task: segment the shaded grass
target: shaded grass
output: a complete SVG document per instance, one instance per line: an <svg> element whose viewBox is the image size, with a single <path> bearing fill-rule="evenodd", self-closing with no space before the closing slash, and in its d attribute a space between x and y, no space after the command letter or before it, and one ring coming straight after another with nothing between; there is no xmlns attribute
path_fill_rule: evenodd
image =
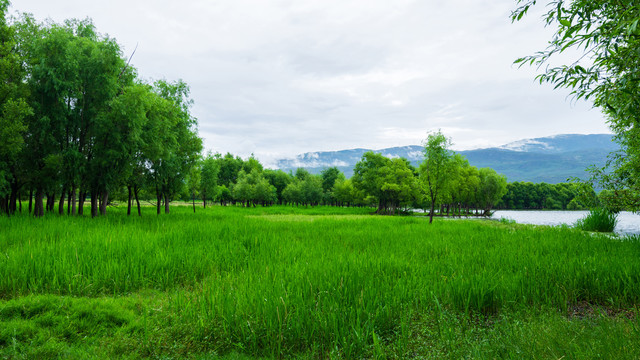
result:
<svg viewBox="0 0 640 360"><path fill-rule="evenodd" d="M104 218L0 218L0 317L4 330L0 343L4 356L21 347L71 357L100 348L104 356L166 356L212 358L218 355L233 356L363 357L405 356L442 357L507 357L555 348L542 358L563 354L583 355L563 342L554 345L552 337L571 332L582 346L600 332L618 336L607 351L628 347L638 338L637 317L630 319L602 315L566 320L575 304L618 309L634 309L640 299L640 243L590 235L566 228L549 228L476 221L438 221L430 226L421 218L364 216L370 209L300 208L283 207L242 209L215 207L193 214L190 209L173 209L170 216L147 213L141 218L124 216L119 208ZM533 346L525 339L539 333L540 344ZM87 324L99 329L95 335L87 335ZM82 309L97 309L95 315ZM590 320L596 330L587 330Z"/></svg>

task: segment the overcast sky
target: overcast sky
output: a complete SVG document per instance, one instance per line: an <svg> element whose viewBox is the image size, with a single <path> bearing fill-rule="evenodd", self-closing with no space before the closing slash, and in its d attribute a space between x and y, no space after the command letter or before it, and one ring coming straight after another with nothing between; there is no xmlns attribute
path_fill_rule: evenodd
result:
<svg viewBox="0 0 640 360"><path fill-rule="evenodd" d="M548 85L540 85L534 81L536 68L517 68L511 64L517 58L544 49L551 34L537 14L512 25L509 16L516 0L315 0L181 0L121 0L99 1L77 0L13 0L13 11L32 13L39 20L50 18L57 22L70 18L92 18L99 32L117 39L127 57L138 46L132 62L143 79L185 80L191 87L192 113L199 121L199 132L207 149L217 152L230 152L245 157L252 153L265 162L306 152L349 149L358 147L379 149L392 146L419 145L429 131L439 129L452 139L456 150L500 145L519 139L567 133L609 133L603 115L587 103L571 101L566 90L554 90Z"/></svg>

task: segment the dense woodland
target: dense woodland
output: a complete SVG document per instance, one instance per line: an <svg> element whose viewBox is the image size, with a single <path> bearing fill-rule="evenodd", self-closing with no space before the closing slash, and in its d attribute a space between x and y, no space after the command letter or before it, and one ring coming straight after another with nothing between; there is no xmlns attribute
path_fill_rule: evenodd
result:
<svg viewBox="0 0 640 360"><path fill-rule="evenodd" d="M125 186L135 198L142 187L152 188L156 198L166 203L181 190L186 176L195 164L202 149L202 141L197 135L197 122L189 113L189 87L181 81L171 82L162 80L149 84L137 78L135 69L128 64L115 40L99 34L89 20L70 20L62 24L37 22L27 14L8 25L3 16L0 32L0 75L2 79L0 92L2 145L0 149L0 195L3 212L11 214L20 206L16 199L27 196L36 216L42 216L46 210L53 211L57 200L59 213L63 213L65 200L70 204L66 213L83 215L85 199L90 201L91 215L104 214L112 192ZM1 10L4 16L8 4L3 1Z"/></svg>
<svg viewBox="0 0 640 360"><path fill-rule="evenodd" d="M148 83L140 79L115 40L98 33L90 20L70 20L61 25L51 22L39 23L27 14L8 23L4 17L8 4L2 2L0 75L2 79L0 93L0 130L3 141L0 145L0 211L9 215L22 210L23 202L27 203L25 211L41 217L45 212L83 216L88 201L91 216L105 215L109 204L127 202L129 215L135 206L140 215L141 202L155 205L158 213L169 213L171 201L180 199L200 202L206 207L208 202L246 206L281 204L299 205L374 206L379 214L395 214L415 208L450 215L490 214L492 207L527 209L563 209L580 207L575 200L576 189L570 185L526 184L507 184L506 179L490 168L478 169L448 149L450 141L439 132L431 134L425 142L425 161L416 169L405 159L390 159L371 152L365 154L355 167L354 176L349 180L336 168L327 168L318 176L300 168L294 173L266 169L254 156L245 160L231 154L203 154L202 142L197 133L197 121L190 112L189 86L181 81L172 82L164 80Z"/></svg>

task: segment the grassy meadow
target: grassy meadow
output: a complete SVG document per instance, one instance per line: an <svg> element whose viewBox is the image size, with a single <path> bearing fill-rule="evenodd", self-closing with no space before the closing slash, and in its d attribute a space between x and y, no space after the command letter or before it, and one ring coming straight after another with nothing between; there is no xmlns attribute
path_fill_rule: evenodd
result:
<svg viewBox="0 0 640 360"><path fill-rule="evenodd" d="M490 221L436 219L432 225L422 217L370 216L371 209L274 207L238 208L217 206L192 212L191 207L173 207L171 215L155 215L153 207L144 209L143 217L127 217L125 208L110 208L107 217L60 217L50 213L40 220L24 215L0 218L0 358L96 358L226 359L271 358L398 358L439 359L443 358L636 359L640 351L640 241L582 232L566 227L536 227Z"/></svg>

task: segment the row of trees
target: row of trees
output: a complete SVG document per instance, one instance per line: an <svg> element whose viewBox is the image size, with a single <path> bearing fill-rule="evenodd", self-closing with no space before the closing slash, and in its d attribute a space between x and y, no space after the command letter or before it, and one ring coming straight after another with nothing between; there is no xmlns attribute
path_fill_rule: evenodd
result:
<svg viewBox="0 0 640 360"><path fill-rule="evenodd" d="M46 209L53 211L55 199L59 198L58 211L63 214L65 198L68 202L67 213L83 215L85 198L91 201L91 215L105 214L110 194L122 187L128 188L129 207L141 188L146 186L154 189L159 212L163 201L167 213L169 200L182 189L184 181L202 151L202 141L197 135L197 121L190 114L189 88L184 82L158 81L151 85L137 79L136 70L128 64L115 40L99 34L90 20L69 20L62 24L37 22L27 14L11 24L6 21L7 1L1 0L0 5L0 136L3 140L0 149L0 208L9 214L15 212L20 195L28 192L31 200L35 192L34 215L44 215L46 198Z"/></svg>
<svg viewBox="0 0 640 360"><path fill-rule="evenodd" d="M468 161L448 149L449 141L440 132L430 135L425 144L425 159L418 170L403 158L390 159L372 152L367 152L355 166L353 178L348 179L335 167L325 169L320 175L314 175L301 168L294 173L266 169L252 156L246 161L232 155L208 154L191 172L184 194L195 202L197 196L206 208L207 201L219 201L222 205L239 203L243 206L269 205L273 204L355 206L375 206L379 214L396 214L404 210L415 208L429 209L432 216L438 211L449 214L470 214L474 211L486 215L506 192L506 178L489 168L479 169L469 165Z"/></svg>
<svg viewBox="0 0 640 360"><path fill-rule="evenodd" d="M187 181L187 187L183 193L183 197L187 197L195 201L195 197L201 199L205 208L208 201L218 201L222 205L239 203L243 206L282 204L310 205L329 204L337 205L338 201L334 194L334 184L338 181L345 181L344 174L334 167L326 169L319 175L310 174L307 170L300 168L293 174L278 170L264 169L261 163L252 156L246 160L228 153L223 156L219 154L208 154L194 167Z"/></svg>
<svg viewBox="0 0 640 360"><path fill-rule="evenodd" d="M585 196L588 192L591 198L596 196L592 189L584 186L584 184L576 183L563 183L555 184L522 182L515 182L507 184L507 191L500 201L496 204L496 208L502 209L535 210L547 209L552 210L581 210L585 208Z"/></svg>

